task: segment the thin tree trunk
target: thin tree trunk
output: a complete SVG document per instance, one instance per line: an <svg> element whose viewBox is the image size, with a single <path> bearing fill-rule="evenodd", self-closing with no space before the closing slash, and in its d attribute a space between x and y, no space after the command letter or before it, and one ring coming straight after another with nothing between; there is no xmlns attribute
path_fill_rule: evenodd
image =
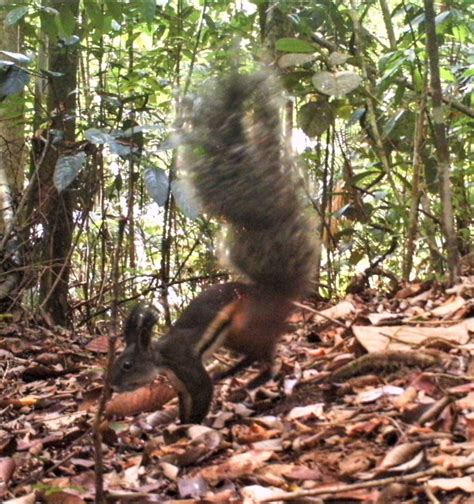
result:
<svg viewBox="0 0 474 504"><path fill-rule="evenodd" d="M443 232L446 240L449 277L451 283L456 281L458 274L458 255L454 217L452 190L450 179L450 157L445 125L443 117L442 95L439 66L439 52L436 34L435 15L433 0L424 0L425 14L426 40L430 72L430 85L432 93L433 116L433 129L434 141L438 163L439 186L442 211L441 219L443 224Z"/></svg>
<svg viewBox="0 0 474 504"><path fill-rule="evenodd" d="M0 234L2 246L0 246L0 301L9 297L18 285L21 277L15 268L18 264L18 250L20 239L12 247L12 242L11 232L15 215L15 204L22 190L24 179L24 99L23 95L15 95L6 98L5 104L8 116L0 112ZM2 32L2 45L1 49L13 52L21 52L22 34L21 25L11 26L4 23L9 10L0 9L0 25ZM12 4L7 0L0 0L0 8Z"/></svg>
<svg viewBox="0 0 474 504"><path fill-rule="evenodd" d="M420 104L415 130L412 167L413 165L413 173L410 202L411 202L408 224L405 255L403 265L403 279L408 282L413 265L413 259L415 251L415 239L418 228L419 206L421 194L420 185L420 181L422 173L422 167L421 151L425 137L424 132L424 127L426 100L426 95L424 95Z"/></svg>
<svg viewBox="0 0 474 504"><path fill-rule="evenodd" d="M382 14L388 37L389 41L389 45L391 50L396 50L397 47L396 42L395 34L392 21L389 7L386 0L379 0L380 6L381 6Z"/></svg>

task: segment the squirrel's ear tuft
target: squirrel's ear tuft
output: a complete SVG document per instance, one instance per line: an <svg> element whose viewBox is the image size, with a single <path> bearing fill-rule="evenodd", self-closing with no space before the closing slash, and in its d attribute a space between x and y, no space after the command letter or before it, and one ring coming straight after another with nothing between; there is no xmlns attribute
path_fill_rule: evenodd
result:
<svg viewBox="0 0 474 504"><path fill-rule="evenodd" d="M134 344L139 344L144 350L150 345L153 328L158 321L158 310L149 304L141 303L136 305L130 313L125 323L124 336L127 346Z"/></svg>

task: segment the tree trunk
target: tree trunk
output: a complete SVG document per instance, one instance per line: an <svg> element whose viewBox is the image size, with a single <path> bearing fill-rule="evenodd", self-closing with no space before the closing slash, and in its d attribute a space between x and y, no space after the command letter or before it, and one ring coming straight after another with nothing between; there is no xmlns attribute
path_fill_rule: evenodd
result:
<svg viewBox="0 0 474 504"><path fill-rule="evenodd" d="M443 116L442 95L439 65L439 53L436 35L435 14L433 0L424 0L425 14L426 40L430 72L430 85L432 93L433 114L432 112L434 141L438 163L439 186L442 211L441 217L447 248L447 259L450 283L456 282L458 274L458 254L454 221L452 190L450 179L450 157L445 124Z"/></svg>
<svg viewBox="0 0 474 504"><path fill-rule="evenodd" d="M20 275L16 269L18 265L19 249L19 241L11 236L6 237L5 233L10 235L15 209L15 202L17 202L22 189L24 177L24 98L22 94L7 97L0 111L0 241L2 245L0 252L0 302L3 306L3 300L9 298L19 283ZM2 50L20 53L22 36L20 26L11 26L4 23L8 10L2 9L11 3L7 0L0 0L0 25L2 32ZM8 306L11 301L7 301Z"/></svg>
<svg viewBox="0 0 474 504"><path fill-rule="evenodd" d="M53 177L57 160L61 152L58 144L75 141L76 78L78 63L78 50L76 46L72 47L58 43L58 39L50 38L48 42L48 67L51 72L61 72L63 76L50 79L47 96L47 108L51 118L51 126L46 133L47 141L42 154L43 158L38 173L38 208L44 228L43 269L40 279L40 291L41 307L55 324L66 326L70 323L70 310L68 299L70 264L70 254L72 245L73 223L73 206L72 195L68 189L58 193L53 184ZM50 0L49 5L59 11L66 7L77 20L79 0ZM57 142L57 132L64 136Z"/></svg>

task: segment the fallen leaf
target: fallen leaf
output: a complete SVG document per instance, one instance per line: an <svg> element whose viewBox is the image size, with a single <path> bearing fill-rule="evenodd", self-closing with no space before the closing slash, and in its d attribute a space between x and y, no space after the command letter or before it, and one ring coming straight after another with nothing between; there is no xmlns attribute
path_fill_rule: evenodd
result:
<svg viewBox="0 0 474 504"><path fill-rule="evenodd" d="M423 449L423 445L420 443L413 442L415 443L404 443L397 446L388 452L385 456L380 464L379 469L392 469L408 462L421 453Z"/></svg>
<svg viewBox="0 0 474 504"><path fill-rule="evenodd" d="M436 478L428 480L427 484L430 488L434 490L438 489L446 491L451 491L457 489L463 490L468 493L474 493L474 483L473 479L469 475L464 477L452 478Z"/></svg>
<svg viewBox="0 0 474 504"><path fill-rule="evenodd" d="M273 455L273 451L264 451L250 450L250 451L233 456L219 465L216 465L205 468L200 471L200 475L212 484L214 485L224 479L232 480L255 472L258 468L262 467L267 460Z"/></svg>
<svg viewBox="0 0 474 504"><path fill-rule="evenodd" d="M102 335L97 337L92 340L86 345L86 349L92 352L98 353L107 354L109 349L109 341L110 339L108 335Z"/></svg>
<svg viewBox="0 0 474 504"><path fill-rule="evenodd" d="M361 404L373 402L386 395L400 396L405 391L400 387L388 386L384 386L360 392L361 393L357 394L356 401Z"/></svg>
<svg viewBox="0 0 474 504"><path fill-rule="evenodd" d="M14 459L10 457L0 458L0 481L8 485L16 469L16 465Z"/></svg>
<svg viewBox="0 0 474 504"><path fill-rule="evenodd" d="M109 402L106 409L106 416L118 416L122 417L132 415L146 411L153 411L160 408L171 399L177 395L172 386L163 382L158 383L154 383L148 386L142 387L132 392L127 392L115 395Z"/></svg>
<svg viewBox="0 0 474 504"><path fill-rule="evenodd" d="M327 309L319 311L317 315L315 315L314 320L315 324L327 323L329 319L338 319L346 317L355 311L355 307L350 301L344 300L336 305Z"/></svg>
<svg viewBox="0 0 474 504"><path fill-rule="evenodd" d="M339 469L342 476L347 476L354 475L358 473L363 471L367 471L373 464L373 460L369 457L366 450L358 450L348 455L346 458L345 458L339 462Z"/></svg>
<svg viewBox="0 0 474 504"><path fill-rule="evenodd" d="M314 416L318 418L323 416L324 407L324 403L315 403L317 404L312 404L305 406L300 407L296 407L291 410L287 416L288 420L293 420L304 417L310 416Z"/></svg>
<svg viewBox="0 0 474 504"><path fill-rule="evenodd" d="M469 341L469 332L474 326L474 318L464 320L466 321L449 327L423 327L401 326L380 326L376 327L368 326L353 326L352 330L360 344L369 352L380 352L388 350L408 350L422 345L427 343L429 339L444 339L456 344L463 345Z"/></svg>
<svg viewBox="0 0 474 504"><path fill-rule="evenodd" d="M431 310L432 314L438 317L446 317L454 313L461 308L466 304L466 300L460 296L454 295L449 298L449 299L439 306Z"/></svg>

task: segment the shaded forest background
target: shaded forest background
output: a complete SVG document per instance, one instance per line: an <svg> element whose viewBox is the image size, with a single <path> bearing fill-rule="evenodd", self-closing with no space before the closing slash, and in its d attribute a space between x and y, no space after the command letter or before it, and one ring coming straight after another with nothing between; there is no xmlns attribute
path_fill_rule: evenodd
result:
<svg viewBox="0 0 474 504"><path fill-rule="evenodd" d="M456 281L470 257L473 194L473 10L467 1L394 1L227 1L145 0L126 2L88 0L11 2L0 0L0 202L2 210L0 245L0 300L3 312L18 311L58 325L89 326L110 315L110 306L144 296L159 303L167 324L204 286L227 276L214 259L215 224L201 215L178 177L179 159L175 131L184 97L198 91L208 78L228 71L237 64L250 71L262 61L279 74L286 93L286 134L298 153L314 209L320 216L324 250L317 294L325 298L335 298L366 285L389 292L407 280L415 278Z"/></svg>

